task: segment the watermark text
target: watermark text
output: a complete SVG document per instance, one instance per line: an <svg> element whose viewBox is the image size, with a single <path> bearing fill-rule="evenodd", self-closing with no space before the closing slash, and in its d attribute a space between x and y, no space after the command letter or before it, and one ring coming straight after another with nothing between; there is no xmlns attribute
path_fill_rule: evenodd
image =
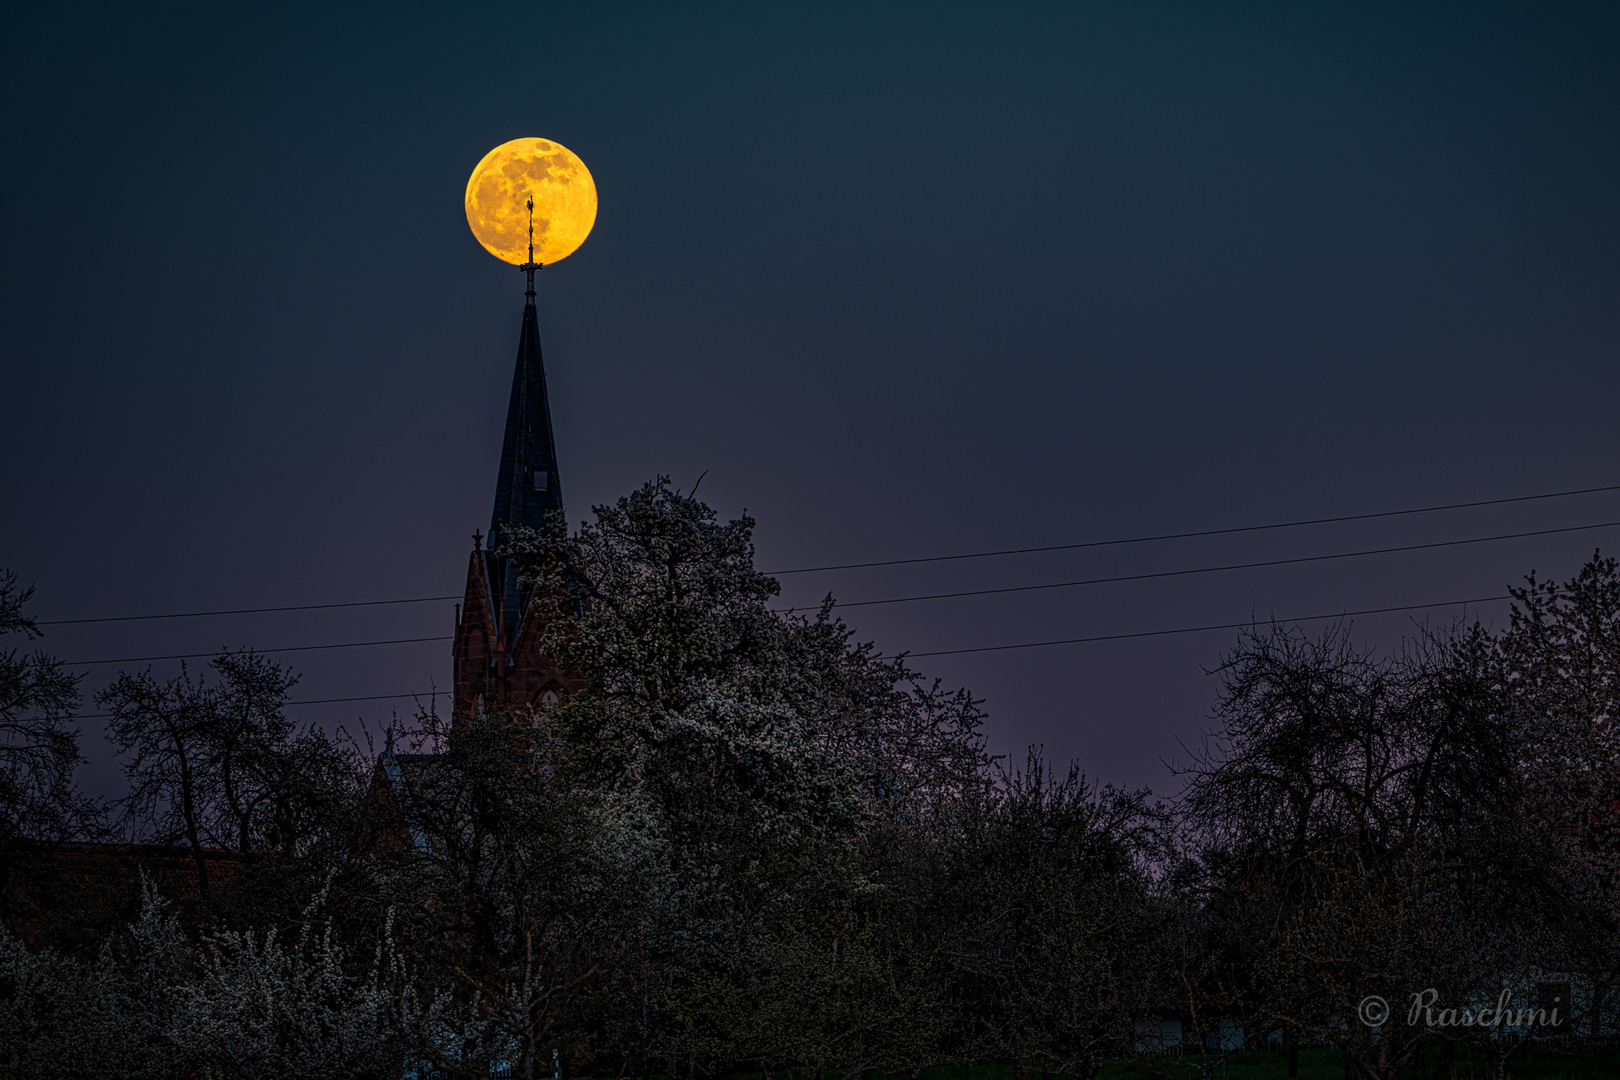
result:
<svg viewBox="0 0 1620 1080"><path fill-rule="evenodd" d="M1510 1028L1540 1027L1553 1028L1563 1025L1566 1018L1560 1015L1559 1003L1556 997L1551 1008L1535 1007L1512 1008L1512 992L1504 988L1494 1004L1455 1007L1441 1005L1439 992L1433 988L1427 988L1412 995L1407 1015L1407 1025L1435 1028L1461 1027ZM1392 1014L1388 1001L1377 995L1369 995L1358 1004L1357 1014L1362 1023L1370 1027L1382 1027Z"/></svg>

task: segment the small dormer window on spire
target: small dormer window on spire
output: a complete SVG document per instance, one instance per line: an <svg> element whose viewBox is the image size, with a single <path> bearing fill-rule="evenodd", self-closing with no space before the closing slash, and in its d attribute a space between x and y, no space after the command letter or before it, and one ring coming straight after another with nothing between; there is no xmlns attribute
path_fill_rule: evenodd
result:
<svg viewBox="0 0 1620 1080"><path fill-rule="evenodd" d="M544 492L549 490L549 474L547 470L542 469L533 471L533 486L535 491Z"/></svg>

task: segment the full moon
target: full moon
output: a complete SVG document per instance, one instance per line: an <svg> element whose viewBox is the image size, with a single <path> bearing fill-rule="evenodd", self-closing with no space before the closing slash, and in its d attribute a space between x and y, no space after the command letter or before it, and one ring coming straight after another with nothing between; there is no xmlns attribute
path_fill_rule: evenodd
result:
<svg viewBox="0 0 1620 1080"><path fill-rule="evenodd" d="M597 212L597 195L593 179L581 159L561 144L541 138L519 138L495 147L478 164L468 181L465 197L466 218L476 238L492 255L519 267L529 260L529 224L528 197L534 198L533 224L534 261L542 265L554 264L575 251L591 231Z"/></svg>

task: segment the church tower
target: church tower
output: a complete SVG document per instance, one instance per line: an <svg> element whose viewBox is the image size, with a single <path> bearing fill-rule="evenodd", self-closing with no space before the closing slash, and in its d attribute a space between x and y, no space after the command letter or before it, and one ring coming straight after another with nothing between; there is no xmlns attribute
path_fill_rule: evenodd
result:
<svg viewBox="0 0 1620 1080"><path fill-rule="evenodd" d="M560 528L563 502L540 344L532 265L528 269L528 284L488 539L475 535L463 603L458 607L453 646L453 713L458 723L486 708L538 709L578 687L578 679L540 651L541 626L531 591L518 588L519 567L494 553L511 527L522 526L538 531Z"/></svg>

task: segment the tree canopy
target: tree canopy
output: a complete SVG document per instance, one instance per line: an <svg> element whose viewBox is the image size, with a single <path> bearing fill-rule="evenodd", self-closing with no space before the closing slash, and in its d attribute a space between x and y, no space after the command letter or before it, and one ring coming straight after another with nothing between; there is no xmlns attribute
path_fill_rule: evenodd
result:
<svg viewBox="0 0 1620 1080"><path fill-rule="evenodd" d="M202 673L123 672L99 694L129 785L113 808L124 836L188 852L207 891L208 853L239 858L232 885L185 925L149 882L140 917L92 959L0 942L0 1057L22 1076L95 1045L108 1073L135 1075L137 1057L202 1076L390 1075L407 1066L447 1076L570 1074L699 1077L798 1070L849 1077L989 1062L1092 1078L1108 1058L1172 1056L1209 1077L1235 1044L1336 1045L1368 1080L1390 1080L1432 1046L1480 1045L1505 1064L1538 1027L1366 1022L1360 1003L1435 996L1475 1014L1497 999L1533 1015L1541 983L1580 985L1582 1031L1613 1032L1620 851L1614 708L1620 688L1620 566L1599 556L1564 584L1528 579L1502 632L1468 624L1419 628L1399 650L1359 648L1348 627L1251 626L1222 660L1206 738L1180 769L1184 787L1169 804L1101 782L1032 748L1017 764L988 752L981 702L856 639L831 597L812 613L776 610L777 582L754 569L751 519L726 520L660 479L604 507L577 530L510 531L499 557L516 561L542 619L544 651L577 676L562 700L450 717L429 706L390 734L381 759L288 714L293 672L251 651L221 652ZM75 792L77 679L47 656L0 653L0 841L22 844L89 834L101 809ZM0 629L32 639L15 575L0 576Z"/></svg>

